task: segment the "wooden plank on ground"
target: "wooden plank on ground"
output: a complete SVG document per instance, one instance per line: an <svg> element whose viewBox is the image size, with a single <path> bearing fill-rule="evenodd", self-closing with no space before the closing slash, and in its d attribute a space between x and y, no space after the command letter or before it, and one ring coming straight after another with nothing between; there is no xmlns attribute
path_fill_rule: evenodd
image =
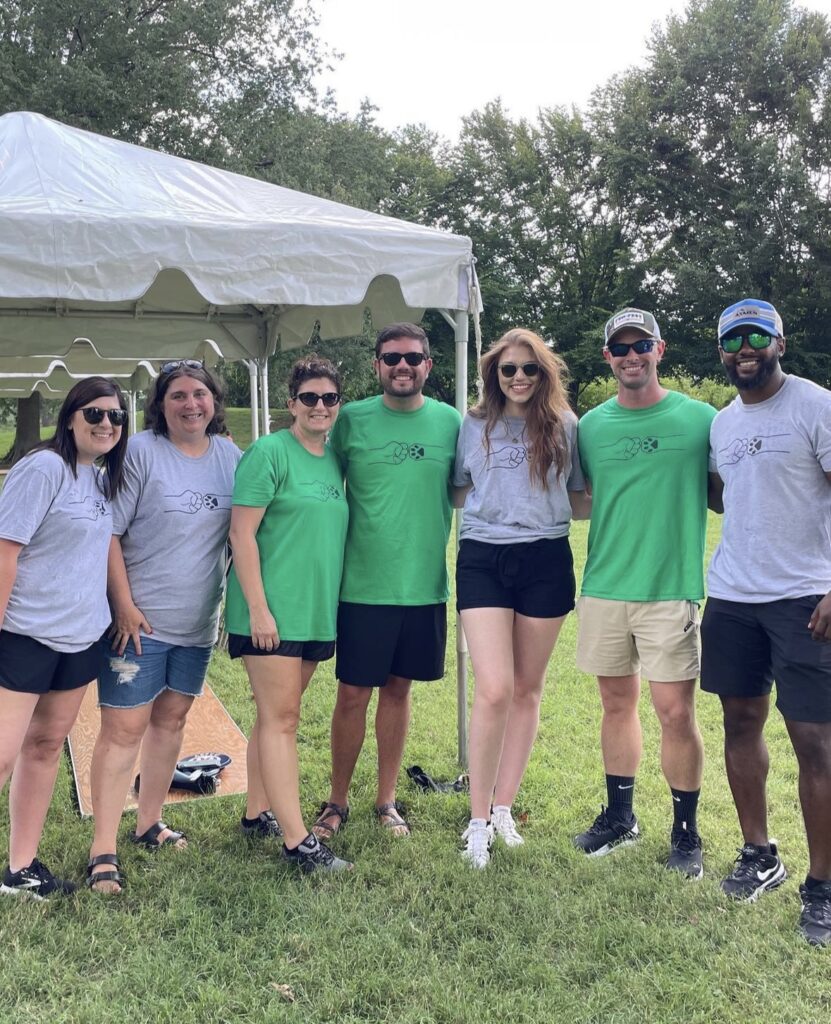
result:
<svg viewBox="0 0 831 1024"><path fill-rule="evenodd" d="M246 750L247 740L209 685L205 684L203 696L195 700L187 718L181 756L214 751L231 755L232 762L221 774L215 796L225 796L247 792ZM93 683L87 689L78 718L68 738L73 774L81 817L92 816L90 769L94 744L100 728L100 714L97 704L97 686ZM181 790L170 790L166 803L176 803L191 799L205 800L211 797ZM137 807L138 796L131 787L125 805L125 811ZM138 763L132 773L134 778L138 770Z"/></svg>

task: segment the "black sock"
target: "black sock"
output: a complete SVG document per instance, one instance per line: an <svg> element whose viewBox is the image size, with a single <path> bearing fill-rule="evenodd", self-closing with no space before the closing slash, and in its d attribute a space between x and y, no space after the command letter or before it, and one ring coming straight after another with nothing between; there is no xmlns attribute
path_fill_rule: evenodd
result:
<svg viewBox="0 0 831 1024"><path fill-rule="evenodd" d="M693 791L683 791L671 787L671 792L673 801L674 823L674 828L695 829L697 824L696 819L697 809L700 793L700 789Z"/></svg>
<svg viewBox="0 0 831 1024"><path fill-rule="evenodd" d="M313 833L309 833L298 845L290 848L286 846L286 850L290 853L295 853L301 845L308 851L310 851L317 848L318 842L317 838Z"/></svg>
<svg viewBox="0 0 831 1024"><path fill-rule="evenodd" d="M606 774L606 779L608 806L609 811L613 817L629 821L633 816L633 798L635 777L625 777Z"/></svg>
<svg viewBox="0 0 831 1024"><path fill-rule="evenodd" d="M805 881L805 888L809 890L818 889L828 884L828 880L823 880L817 879L807 874Z"/></svg>
<svg viewBox="0 0 831 1024"><path fill-rule="evenodd" d="M252 818L249 818L243 815L242 821L244 826L250 827L253 826L259 822L259 815Z"/></svg>

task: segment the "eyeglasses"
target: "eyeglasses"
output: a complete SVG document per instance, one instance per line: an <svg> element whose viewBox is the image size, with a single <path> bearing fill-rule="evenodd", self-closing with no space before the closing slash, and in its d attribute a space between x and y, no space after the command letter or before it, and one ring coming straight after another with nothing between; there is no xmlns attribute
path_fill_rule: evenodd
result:
<svg viewBox="0 0 831 1024"><path fill-rule="evenodd" d="M634 350L639 355L651 352L656 343L654 339L640 339L630 344L619 342L612 342L606 346L609 353L616 358L621 358L629 355L630 350Z"/></svg>
<svg viewBox="0 0 831 1024"><path fill-rule="evenodd" d="M415 352L402 353L400 352L387 352L380 355L379 358L386 366L391 367L397 366L402 359L411 367L416 367L421 365L427 357L423 353Z"/></svg>
<svg viewBox="0 0 831 1024"><path fill-rule="evenodd" d="M774 339L771 335L764 333L755 332L751 333L731 333L719 340L719 344L723 351L730 354L738 353L742 347L745 341L747 341L751 349L758 351L768 348Z"/></svg>
<svg viewBox="0 0 831 1024"><path fill-rule="evenodd" d="M539 364L535 362L529 362L518 365L509 361L499 365L499 370L504 378L513 378L520 368L526 377L533 377L537 375L539 371Z"/></svg>
<svg viewBox="0 0 831 1024"><path fill-rule="evenodd" d="M315 408L320 400L326 408L331 408L337 405L341 402L342 398L341 394L334 392L319 394L312 392L301 392L295 396L303 405L309 408Z"/></svg>
<svg viewBox="0 0 831 1024"><path fill-rule="evenodd" d="M91 425L96 425L101 423L106 415L111 425L120 427L126 424L128 417L127 411L122 409L104 409L97 407L85 407L80 410L86 422Z"/></svg>
<svg viewBox="0 0 831 1024"><path fill-rule="evenodd" d="M182 359L165 362L160 368L160 373L165 374L171 373L177 369L184 367L184 368L204 370L205 366L203 361L192 359Z"/></svg>

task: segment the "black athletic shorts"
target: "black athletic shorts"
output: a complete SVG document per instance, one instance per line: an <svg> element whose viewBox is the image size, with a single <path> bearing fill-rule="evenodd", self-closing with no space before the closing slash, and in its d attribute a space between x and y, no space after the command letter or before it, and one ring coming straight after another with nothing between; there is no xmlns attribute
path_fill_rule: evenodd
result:
<svg viewBox="0 0 831 1024"><path fill-rule="evenodd" d="M735 602L714 598L708 598L701 624L702 650L701 688L724 697L754 698L769 694L775 679L777 692L776 705L784 718L797 722L825 723L831 721L831 642L814 640L807 626L812 613L823 594L756 604Z"/></svg>
<svg viewBox="0 0 831 1024"><path fill-rule="evenodd" d="M333 657L335 649L335 641L291 641L281 640L278 646L270 650L261 649L254 646L250 635L228 633L228 651L230 659L237 659L244 655L259 656L269 656L298 657L306 661L318 662L328 660Z"/></svg>
<svg viewBox="0 0 831 1024"><path fill-rule="evenodd" d="M512 609L521 615L538 618L555 618L565 615L575 607L575 583L572 554L567 536L524 543L496 544L467 539L461 542L456 569L457 610L492 607Z"/></svg>
<svg viewBox="0 0 831 1024"><path fill-rule="evenodd" d="M101 665L101 656L97 642L83 651L70 653L56 651L30 637L2 630L0 634L0 687L19 692L42 694L52 691L66 691L80 688L98 677Z"/></svg>
<svg viewBox="0 0 831 1024"><path fill-rule="evenodd" d="M340 682L356 686L383 687L391 675L411 680L434 680L443 678L447 627L445 603L417 606L375 605L341 602L338 610L336 676Z"/></svg>

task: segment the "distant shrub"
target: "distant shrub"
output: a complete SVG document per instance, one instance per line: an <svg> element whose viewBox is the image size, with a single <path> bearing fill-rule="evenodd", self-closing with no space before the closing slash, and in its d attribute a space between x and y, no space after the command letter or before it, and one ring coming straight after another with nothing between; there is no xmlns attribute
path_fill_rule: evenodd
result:
<svg viewBox="0 0 831 1024"><path fill-rule="evenodd" d="M669 390L680 392L694 399L709 403L717 409L723 409L735 396L735 389L725 381L712 378L704 378L697 381L686 375L661 377L661 384ZM617 394L617 382L611 374L607 377L594 379L578 390L577 413L581 416L586 412Z"/></svg>

